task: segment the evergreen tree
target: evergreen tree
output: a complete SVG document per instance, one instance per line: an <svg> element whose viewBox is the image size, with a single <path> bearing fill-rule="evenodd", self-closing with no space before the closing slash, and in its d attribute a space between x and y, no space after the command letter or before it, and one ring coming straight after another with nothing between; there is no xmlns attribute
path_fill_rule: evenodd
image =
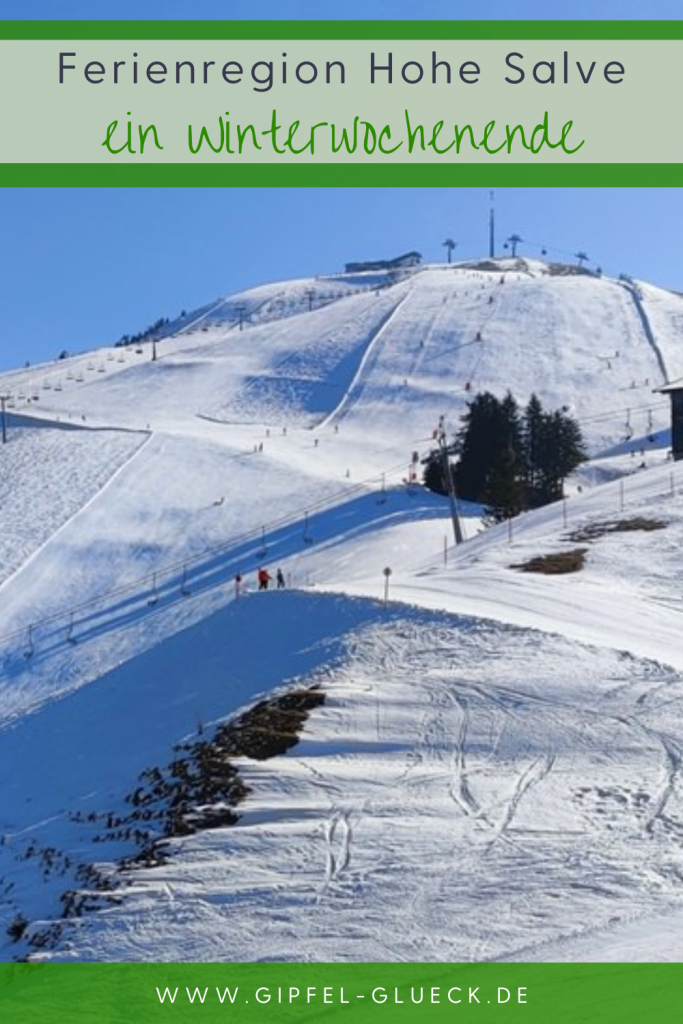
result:
<svg viewBox="0 0 683 1024"><path fill-rule="evenodd" d="M557 498L562 498L564 481L587 457L587 453L578 423L570 416L558 410L551 416L550 430L553 438L555 457L555 471L554 490Z"/></svg>
<svg viewBox="0 0 683 1024"><path fill-rule="evenodd" d="M443 458L440 450L432 450L423 462L425 467L423 475L423 481L428 490L441 495L448 495L448 490L447 483L444 478L444 473Z"/></svg>
<svg viewBox="0 0 683 1024"><path fill-rule="evenodd" d="M496 522L500 522L519 514L525 507L524 465L519 452L512 445L500 452L488 475L484 496L487 517Z"/></svg>
<svg viewBox="0 0 683 1024"><path fill-rule="evenodd" d="M523 434L518 405L509 391L499 405L494 425L495 435L495 448L489 465L482 499L486 505L487 515L496 521L501 521L518 514L525 506Z"/></svg>
<svg viewBox="0 0 683 1024"><path fill-rule="evenodd" d="M452 470L458 497L485 504L489 518L498 521L516 515L525 508L541 506L562 497L564 480L587 456L579 426L565 411L545 412L536 394L532 395L522 415L510 391L502 401L489 392L479 393L469 404L454 446L448 449L449 454L458 454L459 460ZM441 450L435 450L425 459L425 485L438 493L448 494Z"/></svg>
<svg viewBox="0 0 683 1024"><path fill-rule="evenodd" d="M456 445L459 457L455 470L455 483L459 495L470 500L485 502L491 475L499 469L505 453L509 448L516 450L519 439L518 409L515 402L509 392L503 403L488 391L476 396L468 406L468 411L463 418L463 426L459 432Z"/></svg>
<svg viewBox="0 0 683 1024"><path fill-rule="evenodd" d="M540 478L540 470L539 463L543 444L545 425L545 415L540 401L534 392L531 396L524 412L523 421L523 442L525 465L525 483L527 500L531 505L535 504L535 496L539 488Z"/></svg>

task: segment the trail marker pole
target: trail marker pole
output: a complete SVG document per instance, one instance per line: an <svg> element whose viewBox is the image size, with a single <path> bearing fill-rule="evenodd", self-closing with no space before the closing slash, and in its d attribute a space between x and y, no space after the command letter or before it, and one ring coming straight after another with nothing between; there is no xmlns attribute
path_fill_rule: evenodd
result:
<svg viewBox="0 0 683 1024"><path fill-rule="evenodd" d="M181 586L180 591L182 596L190 596L190 591L187 585L187 568L185 564L183 567L183 574Z"/></svg>
<svg viewBox="0 0 683 1024"><path fill-rule="evenodd" d="M385 581L384 590L384 603L385 607L388 603L389 591L389 581L392 571L390 567L386 567L383 571Z"/></svg>
<svg viewBox="0 0 683 1024"><path fill-rule="evenodd" d="M448 540L447 535L444 535L444 565L448 565Z"/></svg>
<svg viewBox="0 0 683 1024"><path fill-rule="evenodd" d="M73 634L74 630L74 616L73 611L70 615L69 624L67 631L66 638L67 642L71 644L76 644L77 641Z"/></svg>
<svg viewBox="0 0 683 1024"><path fill-rule="evenodd" d="M508 543L512 543L513 537L513 522L512 517L508 517Z"/></svg>
<svg viewBox="0 0 683 1024"><path fill-rule="evenodd" d="M6 416L6 403L9 399L9 395L2 395L0 398L1 420L2 436L2 443L3 445L7 443Z"/></svg>
<svg viewBox="0 0 683 1024"><path fill-rule="evenodd" d="M624 482L622 479L620 482L620 511L624 511Z"/></svg>
<svg viewBox="0 0 683 1024"><path fill-rule="evenodd" d="M152 577L152 584L151 593L147 603L151 606L155 605L158 601L158 595L156 583L156 572Z"/></svg>
<svg viewBox="0 0 683 1024"><path fill-rule="evenodd" d="M567 525L567 499L563 495L563 525L566 529Z"/></svg>
<svg viewBox="0 0 683 1024"><path fill-rule="evenodd" d="M33 640L33 626L29 624L27 632L27 645L23 656L27 659L30 659L33 655L35 650Z"/></svg>
<svg viewBox="0 0 683 1024"><path fill-rule="evenodd" d="M306 510L304 518L304 523L303 540L305 544L310 544L313 540L309 532L309 514Z"/></svg>

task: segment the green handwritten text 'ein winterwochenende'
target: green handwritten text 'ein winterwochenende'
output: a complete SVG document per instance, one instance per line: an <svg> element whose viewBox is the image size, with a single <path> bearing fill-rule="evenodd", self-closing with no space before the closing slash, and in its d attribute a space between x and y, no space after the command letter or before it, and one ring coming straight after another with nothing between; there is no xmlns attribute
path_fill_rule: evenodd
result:
<svg viewBox="0 0 683 1024"><path fill-rule="evenodd" d="M396 124L375 124L358 116L344 126L325 121L306 126L296 119L286 126L278 123L277 111L273 110L269 126L244 125L231 120L228 112L209 125L188 125L187 145L193 155L220 154L239 155L265 151L267 155L321 156L326 155L389 156L400 151L402 156L429 152L441 156L477 151L488 155L518 153L522 148L535 155L544 149L573 154L584 145L584 140L568 139L574 123L571 119L560 127L551 128L547 110L540 122L525 125L498 124L494 119L481 126L448 124L442 119L428 125L414 121L405 109L403 121ZM164 145L154 125L135 125L130 121L120 126L117 120L109 125L103 145L111 153L145 153L145 146L163 150Z"/></svg>

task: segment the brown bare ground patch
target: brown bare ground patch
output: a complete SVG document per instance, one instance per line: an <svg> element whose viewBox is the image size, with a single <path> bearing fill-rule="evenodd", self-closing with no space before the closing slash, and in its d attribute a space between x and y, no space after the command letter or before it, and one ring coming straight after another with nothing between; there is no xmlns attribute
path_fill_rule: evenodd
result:
<svg viewBox="0 0 683 1024"><path fill-rule="evenodd" d="M84 817L78 810L69 815L70 820L102 828L93 837L94 843L129 843L138 851L112 862L120 870L152 868L166 863L170 857L169 841L205 830L229 827L240 821L236 808L250 792L233 760L239 756L263 760L283 754L297 743L310 711L325 703L325 693L315 684L263 700L239 716L218 726L210 737L205 737L200 725L200 739L176 745L174 758L167 766L146 768L138 778L139 785L125 798L129 808L125 813L93 812ZM61 919L50 922L47 927L31 928L28 919L18 912L6 932L17 943L24 941L27 950L15 960L30 960L39 948L55 949L62 940L67 921L121 902L125 879L117 872L101 865L82 863L71 870L73 886L60 894ZM24 857L39 856L46 876L53 867L62 875L67 875L67 859L56 850L29 847Z"/></svg>
<svg viewBox="0 0 683 1024"><path fill-rule="evenodd" d="M667 524L663 521L655 518L637 517L633 517L626 519L602 521L590 524L573 531L567 538L573 542L581 542L592 541L608 534L640 531L649 532L666 528Z"/></svg>
<svg viewBox="0 0 683 1024"><path fill-rule="evenodd" d="M325 702L325 692L315 686L298 689L261 701L238 717L219 726L211 737L180 745L176 749L176 757L165 767L148 768L141 774L138 787L125 798L132 810L123 816L107 815L107 830L99 841L132 841L140 848L137 854L119 861L119 866L125 868L155 866L165 861L164 848L169 840L204 830L235 825L239 819L236 809L249 792L233 759L240 757L264 760L283 754L297 743L302 729L311 711Z"/></svg>
<svg viewBox="0 0 683 1024"><path fill-rule="evenodd" d="M577 548L569 551L554 552L549 554L536 556L523 563L513 565L509 567L520 571L552 575L560 575L579 571L584 567L586 548Z"/></svg>

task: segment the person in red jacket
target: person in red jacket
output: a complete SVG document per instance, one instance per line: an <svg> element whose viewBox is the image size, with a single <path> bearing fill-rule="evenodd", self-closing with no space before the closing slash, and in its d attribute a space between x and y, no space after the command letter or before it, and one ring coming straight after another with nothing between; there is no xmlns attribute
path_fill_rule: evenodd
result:
<svg viewBox="0 0 683 1024"><path fill-rule="evenodd" d="M262 567L258 571L257 577L258 581L258 590L267 590L269 586L271 579L270 575L266 569Z"/></svg>

